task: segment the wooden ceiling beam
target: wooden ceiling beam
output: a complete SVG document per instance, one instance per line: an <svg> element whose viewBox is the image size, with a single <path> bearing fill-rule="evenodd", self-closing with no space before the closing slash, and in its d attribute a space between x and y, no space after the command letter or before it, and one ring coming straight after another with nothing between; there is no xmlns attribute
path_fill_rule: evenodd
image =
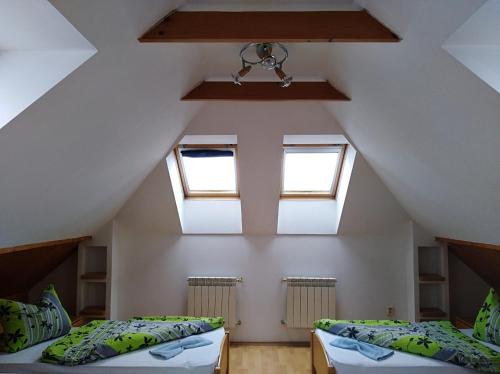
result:
<svg viewBox="0 0 500 374"><path fill-rule="evenodd" d="M309 100L332 101L351 101L346 95L336 89L328 82L295 82L286 88L281 87L278 82L244 82L240 87L228 81L204 81L184 96L181 100L186 101L286 101Z"/></svg>
<svg viewBox="0 0 500 374"><path fill-rule="evenodd" d="M366 11L304 11L288 12L274 11L219 12L213 11L175 11L170 13L138 39L143 43L190 42L399 42L400 38Z"/></svg>

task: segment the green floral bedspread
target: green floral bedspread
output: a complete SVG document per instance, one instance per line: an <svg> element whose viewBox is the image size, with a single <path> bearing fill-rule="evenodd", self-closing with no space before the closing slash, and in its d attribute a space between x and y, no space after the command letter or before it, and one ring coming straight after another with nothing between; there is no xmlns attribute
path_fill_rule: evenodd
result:
<svg viewBox="0 0 500 374"><path fill-rule="evenodd" d="M50 363L73 366L87 363L101 359L110 357L185 337L210 331L223 326L225 321L222 317L210 318L156 316L154 317L137 317L128 321L96 320L74 330L45 349L42 354L42 361Z"/></svg>
<svg viewBox="0 0 500 374"><path fill-rule="evenodd" d="M448 321L414 323L405 321L373 320L335 320L324 319L314 322L315 327L337 335L408 353L419 355L486 372L500 373L500 353L496 352L477 341L463 334Z"/></svg>

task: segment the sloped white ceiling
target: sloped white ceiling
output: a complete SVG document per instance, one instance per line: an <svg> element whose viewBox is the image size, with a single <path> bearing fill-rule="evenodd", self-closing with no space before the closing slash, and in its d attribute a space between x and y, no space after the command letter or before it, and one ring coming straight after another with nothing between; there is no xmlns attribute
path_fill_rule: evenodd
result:
<svg viewBox="0 0 500 374"><path fill-rule="evenodd" d="M403 39L401 43L390 45L335 45L331 48L329 63L329 77L354 100L347 104L328 104L329 108L358 148L412 218L429 230L433 234L467 240L499 243L500 236L500 95L458 62L441 47L450 35L473 14L483 1L458 0L438 1L407 1L377 0L365 2L365 6L378 18L397 32Z"/></svg>
<svg viewBox="0 0 500 374"><path fill-rule="evenodd" d="M199 51L191 46L175 45L163 46L141 45L136 38L176 5L171 1L100 0L84 1L52 1L53 5L99 50L97 54L16 118L0 131L0 246L19 243L40 241L91 233L113 216L181 133L187 122L198 106L179 102L179 96L200 79Z"/></svg>
<svg viewBox="0 0 500 374"><path fill-rule="evenodd" d="M201 105L181 103L178 99L201 79L217 75L227 75L239 68L238 45L152 44L141 45L135 39L180 2L165 0L52 0L53 4L99 52L91 59L20 115L0 132L0 246L90 233L111 218L175 142ZM327 105L356 146L413 218L433 233L465 239L498 242L500 203L500 96L441 49L442 43L481 5L483 1L451 0L421 2L401 0L376 0L362 4L404 38L400 44L338 44L290 45L290 62L286 70L298 77L329 77L354 100L349 104ZM338 1L325 4L349 4L349 1Z"/></svg>
<svg viewBox="0 0 500 374"><path fill-rule="evenodd" d="M88 59L97 51L47 0L18 0L14 1L4 0L0 4L0 129L41 96Z"/></svg>
<svg viewBox="0 0 500 374"><path fill-rule="evenodd" d="M488 0L461 26L448 38L443 46L448 52L484 81L500 93L500 14L500 0Z"/></svg>

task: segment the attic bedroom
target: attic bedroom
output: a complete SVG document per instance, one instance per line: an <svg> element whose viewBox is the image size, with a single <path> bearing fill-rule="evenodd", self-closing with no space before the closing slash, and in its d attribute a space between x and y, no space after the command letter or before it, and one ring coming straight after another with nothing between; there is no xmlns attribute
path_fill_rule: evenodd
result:
<svg viewBox="0 0 500 374"><path fill-rule="evenodd" d="M327 0L231 1L185 0L0 0L0 373L335 374L380 373L444 374L500 373L500 22L500 0Z"/></svg>

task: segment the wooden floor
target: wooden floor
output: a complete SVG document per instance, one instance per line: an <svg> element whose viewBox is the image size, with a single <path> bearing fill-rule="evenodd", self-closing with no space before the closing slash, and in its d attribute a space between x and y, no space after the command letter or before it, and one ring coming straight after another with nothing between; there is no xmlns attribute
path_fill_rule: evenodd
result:
<svg viewBox="0 0 500 374"><path fill-rule="evenodd" d="M310 374L310 349L307 347L297 347L273 345L246 345L232 345L230 349L230 374Z"/></svg>

